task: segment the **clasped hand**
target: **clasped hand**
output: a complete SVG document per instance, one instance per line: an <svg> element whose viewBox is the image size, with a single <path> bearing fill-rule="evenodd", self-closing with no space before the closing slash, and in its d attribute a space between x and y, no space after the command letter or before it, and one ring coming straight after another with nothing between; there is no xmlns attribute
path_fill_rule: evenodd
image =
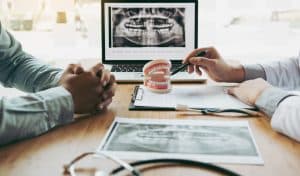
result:
<svg viewBox="0 0 300 176"><path fill-rule="evenodd" d="M84 113L89 113L94 112L100 110L105 110L112 101L112 98L115 94L116 87L116 83L114 75L104 68L103 64L97 64L87 71L86 71L78 64L70 64L67 69L63 73L59 82L59 85L63 86L67 90L71 93L73 100L74 108L74 112L79 114Z"/></svg>

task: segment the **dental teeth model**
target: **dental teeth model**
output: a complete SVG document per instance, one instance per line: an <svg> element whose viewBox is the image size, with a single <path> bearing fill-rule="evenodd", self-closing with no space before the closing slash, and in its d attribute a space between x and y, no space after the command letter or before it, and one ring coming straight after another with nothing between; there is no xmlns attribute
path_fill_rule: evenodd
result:
<svg viewBox="0 0 300 176"><path fill-rule="evenodd" d="M165 93L170 91L171 89L171 82L170 75L171 63L169 60L159 59L157 60L155 60L151 61L144 65L143 69L144 77L144 85L150 90L154 92L161 93Z"/></svg>

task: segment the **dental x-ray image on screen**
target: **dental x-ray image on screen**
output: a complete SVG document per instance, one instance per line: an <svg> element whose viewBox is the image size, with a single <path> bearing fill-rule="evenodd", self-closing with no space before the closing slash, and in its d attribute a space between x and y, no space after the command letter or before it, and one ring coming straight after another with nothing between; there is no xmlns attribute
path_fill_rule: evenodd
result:
<svg viewBox="0 0 300 176"><path fill-rule="evenodd" d="M143 8L139 7L129 8L117 7L119 8L113 7L111 10L111 34L110 39L112 39L112 47L185 47L185 8L177 8L173 7L171 8L149 7Z"/></svg>

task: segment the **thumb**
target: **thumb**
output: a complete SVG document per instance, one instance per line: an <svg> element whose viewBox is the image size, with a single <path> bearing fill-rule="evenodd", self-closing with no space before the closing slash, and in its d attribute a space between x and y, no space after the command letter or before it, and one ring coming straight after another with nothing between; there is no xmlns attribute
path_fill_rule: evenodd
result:
<svg viewBox="0 0 300 176"><path fill-rule="evenodd" d="M214 59L210 59L202 57L193 57L189 59L189 63L193 64L194 65L208 67L208 68L213 66L215 64L215 60Z"/></svg>
<svg viewBox="0 0 300 176"><path fill-rule="evenodd" d="M104 69L104 68L103 64L99 64L101 63L94 65L90 70L93 74L101 78L101 75Z"/></svg>

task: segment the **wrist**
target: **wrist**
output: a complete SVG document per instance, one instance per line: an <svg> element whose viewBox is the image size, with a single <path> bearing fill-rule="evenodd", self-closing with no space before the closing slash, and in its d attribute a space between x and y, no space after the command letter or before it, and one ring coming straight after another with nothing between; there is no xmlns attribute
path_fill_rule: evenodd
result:
<svg viewBox="0 0 300 176"><path fill-rule="evenodd" d="M270 85L266 85L268 84L260 86L259 86L257 91L256 94L255 98L254 99L253 103L254 105L256 101L257 101L264 91L266 91L266 89L271 88L273 87Z"/></svg>
<svg viewBox="0 0 300 176"><path fill-rule="evenodd" d="M232 67L231 70L230 74L231 78L230 81L233 82L243 82L245 79L245 71L243 66L239 64L240 65L230 66Z"/></svg>

